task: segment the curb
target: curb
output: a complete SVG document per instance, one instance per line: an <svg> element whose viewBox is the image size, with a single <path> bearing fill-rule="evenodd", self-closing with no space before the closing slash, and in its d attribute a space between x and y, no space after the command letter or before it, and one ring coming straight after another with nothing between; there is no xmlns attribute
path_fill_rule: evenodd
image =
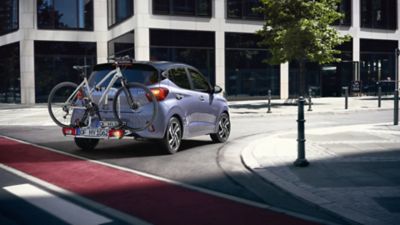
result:
<svg viewBox="0 0 400 225"><path fill-rule="evenodd" d="M348 208L343 208L343 206L321 196L315 195L319 191L313 193L308 185L301 182L297 176L291 181L281 178L279 175L269 171L262 167L256 159L256 157L253 152L260 143L263 143L262 147L268 148L268 144L264 143L273 143L269 144L272 151L276 150L276 142L283 141L277 136L292 134L295 132L286 132L278 133L265 137L261 138L250 143L241 151L241 158L242 162L245 167L254 174L282 189L292 194L296 197L331 213L348 221L353 224L379 224L383 222L370 216ZM266 162L267 166L275 167L273 159L272 161ZM315 128L311 130L318 130L324 128ZM337 127L339 129L343 127L350 127L348 126ZM315 146L311 145L308 147L315 148ZM366 126L376 125L378 124L370 124ZM363 125L354 125L358 127ZM288 168L288 164L284 169Z"/></svg>

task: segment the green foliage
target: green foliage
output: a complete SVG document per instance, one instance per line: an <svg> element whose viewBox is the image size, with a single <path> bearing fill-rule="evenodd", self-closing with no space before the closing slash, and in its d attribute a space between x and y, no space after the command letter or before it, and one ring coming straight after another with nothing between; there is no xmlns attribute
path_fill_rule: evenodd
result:
<svg viewBox="0 0 400 225"><path fill-rule="evenodd" d="M338 5L341 0L260 0L263 4L263 8L256 9L266 15L265 23L262 29L256 32L263 37L260 45L268 47L272 55L267 61L269 64L277 64L295 60L299 62L309 61L323 64L341 61L337 57L340 52L334 48L351 38L349 36L341 37L339 33L335 28L331 27L333 23L343 17L344 15L336 11Z"/></svg>

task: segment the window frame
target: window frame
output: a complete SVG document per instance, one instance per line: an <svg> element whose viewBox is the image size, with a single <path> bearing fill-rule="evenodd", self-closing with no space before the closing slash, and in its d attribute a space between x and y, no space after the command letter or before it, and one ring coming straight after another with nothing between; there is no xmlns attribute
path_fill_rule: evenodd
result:
<svg viewBox="0 0 400 225"><path fill-rule="evenodd" d="M51 23L52 27L41 27L41 25L39 23L39 18L38 1L36 1L36 26L38 30L56 30L75 31L94 31L94 1L96 0L90 0L92 4L91 8L92 14L92 23L90 28L79 28L79 26L81 19L78 14L79 14L79 7L77 7L77 25L79 25L75 28L61 27L56 27L54 21L51 21ZM51 1L53 6L55 5L54 2L56 0L49 0ZM78 4L76 5L79 6L79 1L81 0L76 0L74 1Z"/></svg>

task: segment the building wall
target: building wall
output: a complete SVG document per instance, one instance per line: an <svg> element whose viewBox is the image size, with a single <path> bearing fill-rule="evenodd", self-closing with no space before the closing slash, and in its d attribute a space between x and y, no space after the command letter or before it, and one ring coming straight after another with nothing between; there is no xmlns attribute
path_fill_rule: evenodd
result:
<svg viewBox="0 0 400 225"><path fill-rule="evenodd" d="M262 21L227 19L226 12L226 0L212 0L212 14L211 18L190 17L184 16L152 15L152 0L134 0L134 16L109 29L107 23L107 0L94 0L94 31L37 30L36 0L19 0L19 31L0 36L0 46L20 41L21 100L22 103L28 104L35 103L34 40L47 41L97 42L97 63L107 62L107 42L134 29L135 59L140 60L150 60L150 29L168 29L198 31L215 31L215 79L218 86L225 87L225 32L232 32L253 33L262 27ZM400 40L400 29L392 30L372 29L360 28L360 0L353 0L352 5L352 23L350 27L336 27L343 34L350 34L353 38L353 61L360 61L360 39ZM287 98L289 94L289 66L286 62L280 66L280 98ZM397 4L397 12L400 12L400 4ZM397 24L400 24L399 16L397 16Z"/></svg>

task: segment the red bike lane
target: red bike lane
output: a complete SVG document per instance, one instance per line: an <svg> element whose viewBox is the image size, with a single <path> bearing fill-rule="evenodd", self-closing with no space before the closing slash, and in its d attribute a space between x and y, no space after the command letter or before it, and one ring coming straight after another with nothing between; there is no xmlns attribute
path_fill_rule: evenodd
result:
<svg viewBox="0 0 400 225"><path fill-rule="evenodd" d="M6 138L0 137L0 163L45 181L79 195L154 224L166 225L209 224L228 224L235 225L250 224L254 225L261 224L294 224L298 225L319 223L306 220L268 209L246 204L225 198L201 192L132 172L122 170L97 163L77 158Z"/></svg>

